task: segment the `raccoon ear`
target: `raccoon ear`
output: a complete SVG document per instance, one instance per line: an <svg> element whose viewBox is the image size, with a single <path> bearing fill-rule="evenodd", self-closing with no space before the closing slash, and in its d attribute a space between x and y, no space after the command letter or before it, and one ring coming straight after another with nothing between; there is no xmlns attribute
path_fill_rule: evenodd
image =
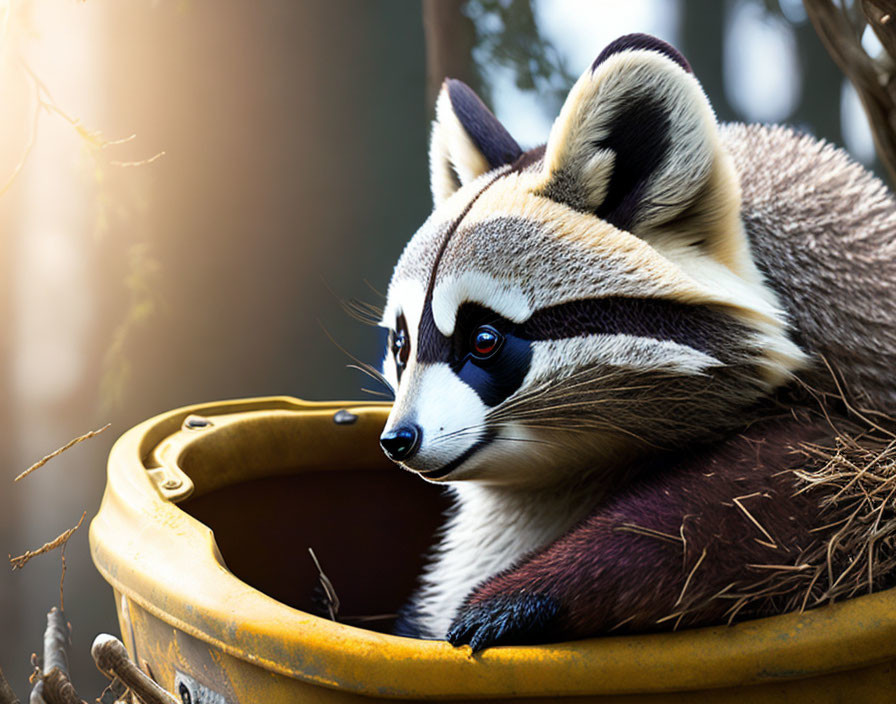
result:
<svg viewBox="0 0 896 704"><path fill-rule="evenodd" d="M605 48L592 65L575 84L551 130L545 153L545 180L537 192L585 212L590 212L620 228L641 236L647 231L682 214L694 201L711 175L718 144L716 118L687 61L673 47L652 36L636 34L622 37Z"/></svg>
<svg viewBox="0 0 896 704"><path fill-rule="evenodd" d="M445 79L436 103L436 118L433 123L430 147L430 163L431 183L434 205L438 205L463 185L491 170L514 161L522 154L521 148L494 115L467 84L455 79Z"/></svg>

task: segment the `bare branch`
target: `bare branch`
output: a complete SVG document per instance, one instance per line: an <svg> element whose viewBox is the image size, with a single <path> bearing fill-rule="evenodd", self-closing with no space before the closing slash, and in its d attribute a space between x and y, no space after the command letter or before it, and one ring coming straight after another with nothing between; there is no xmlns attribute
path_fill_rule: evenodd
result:
<svg viewBox="0 0 896 704"><path fill-rule="evenodd" d="M463 12L464 0L423 0L423 22L426 42L427 82L427 108L431 108L434 104L443 80L447 77L459 79L469 84L476 90L478 86L478 80L472 60L472 51L475 39L475 30L472 22Z"/></svg>
<svg viewBox="0 0 896 704"><path fill-rule="evenodd" d="M888 172L892 184L896 184L896 82L885 62L875 62L862 48L860 36L856 34L854 26L830 0L803 0L807 14L823 44L834 61L853 85L860 99L870 124L877 153ZM870 24L887 49L896 42L896 37L887 11L877 7L883 2L865 2L861 3ZM890 64L895 57L891 53Z"/></svg>
<svg viewBox="0 0 896 704"><path fill-rule="evenodd" d="M66 444L35 463L16 477L13 481L17 482L24 478L44 465L51 460L69 449L80 442L90 439L100 434L110 427L112 423L108 423L101 428L92 431L73 439Z"/></svg>
<svg viewBox="0 0 896 704"><path fill-rule="evenodd" d="M23 568L32 558L51 551L65 544L69 539L80 527L87 513L85 510L76 525L58 536L53 540L45 544L36 550L32 551L27 551L22 555L15 557L9 556L10 562L14 570Z"/></svg>

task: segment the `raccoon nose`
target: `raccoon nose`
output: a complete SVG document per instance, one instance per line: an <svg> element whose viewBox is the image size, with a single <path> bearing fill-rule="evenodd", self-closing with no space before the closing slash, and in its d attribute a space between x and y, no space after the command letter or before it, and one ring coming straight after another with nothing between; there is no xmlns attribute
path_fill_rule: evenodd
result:
<svg viewBox="0 0 896 704"><path fill-rule="evenodd" d="M407 424L382 434L380 440L381 446L390 459L397 462L410 458L417 451L422 433L419 427L415 424Z"/></svg>

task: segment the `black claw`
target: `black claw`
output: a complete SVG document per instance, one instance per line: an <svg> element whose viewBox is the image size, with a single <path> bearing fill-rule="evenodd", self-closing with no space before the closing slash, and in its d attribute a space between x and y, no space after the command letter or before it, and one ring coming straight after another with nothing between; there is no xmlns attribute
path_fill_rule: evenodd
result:
<svg viewBox="0 0 896 704"><path fill-rule="evenodd" d="M557 601L546 595L521 591L513 594L490 597L474 604L462 606L447 634L447 640L454 646L469 644L474 653L496 645L521 644L532 644L548 640L559 609Z"/></svg>
<svg viewBox="0 0 896 704"><path fill-rule="evenodd" d="M449 630L446 637L446 640L453 645L457 647L469 643L470 639L470 631L471 629L463 624L455 623Z"/></svg>

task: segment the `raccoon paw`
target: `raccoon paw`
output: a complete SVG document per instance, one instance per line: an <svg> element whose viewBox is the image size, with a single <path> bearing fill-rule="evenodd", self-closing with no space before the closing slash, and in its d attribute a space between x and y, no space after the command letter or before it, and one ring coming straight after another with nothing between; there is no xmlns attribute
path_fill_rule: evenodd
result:
<svg viewBox="0 0 896 704"><path fill-rule="evenodd" d="M494 595L473 603L462 605L445 638L454 646L469 644L474 652L497 645L528 644L543 642L549 639L559 611L559 604L554 598L542 594L520 591L515 593Z"/></svg>

